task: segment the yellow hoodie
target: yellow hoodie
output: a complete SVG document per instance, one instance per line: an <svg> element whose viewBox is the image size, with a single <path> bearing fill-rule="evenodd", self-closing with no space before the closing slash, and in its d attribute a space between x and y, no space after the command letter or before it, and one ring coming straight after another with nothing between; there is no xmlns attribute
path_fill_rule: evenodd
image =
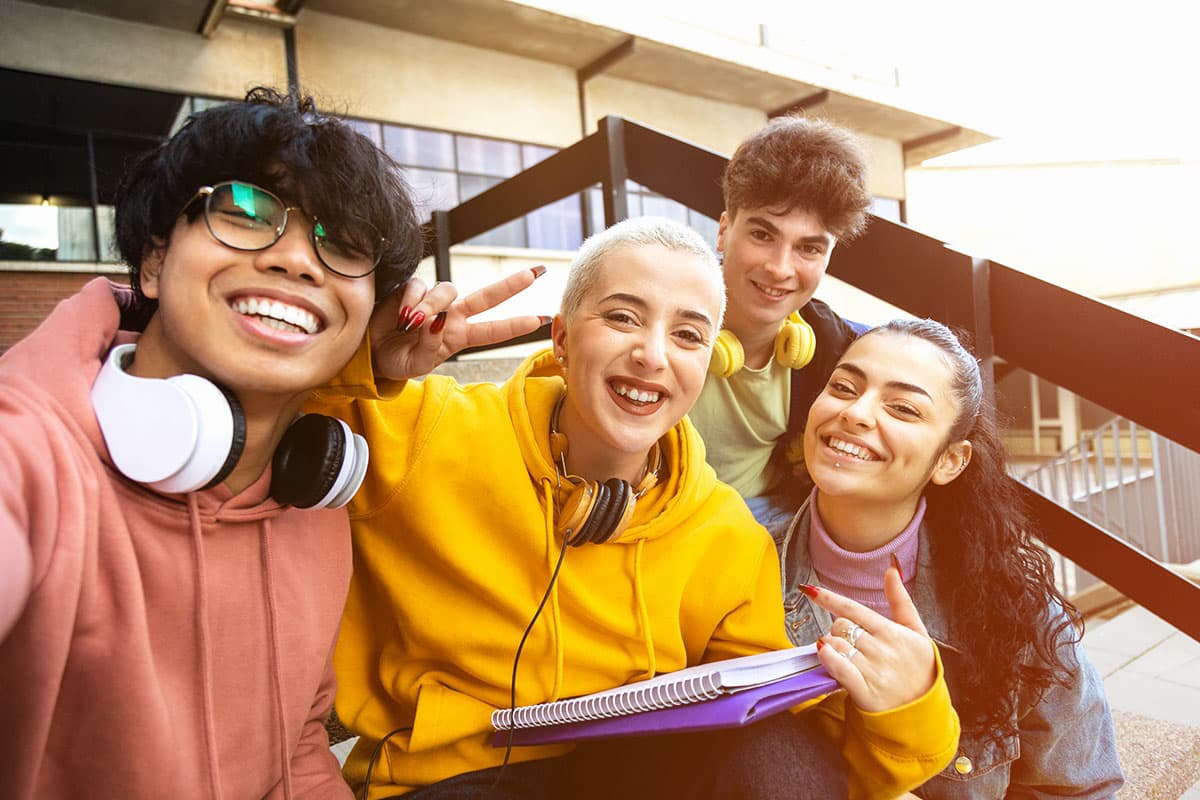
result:
<svg viewBox="0 0 1200 800"><path fill-rule="evenodd" d="M509 705L512 664L518 644L548 585L562 545L553 525L556 480L548 445L550 415L564 387L559 366L547 350L528 359L505 385L460 385L442 375L408 383L393 399L359 400L321 396L316 409L342 416L371 443L371 467L351 507L355 568L335 656L339 687L335 705L340 719L360 737L343 770L353 786L361 788L372 749L390 730L412 727L388 739L372 775L372 797L387 797L461 773L501 764L505 750L490 746L490 713ZM717 481L694 429L686 419L663 437L663 479L639 500L631 525L616 540L569 549L548 601L522 649L515 690L518 705L582 695L699 663L790 646L784 632L780 579L774 546L733 489ZM870 796L893 795L933 774L951 758L957 741L957 721L941 678L929 694L900 713L852 717L846 747L852 770L873 776ZM569 746L515 748L513 762L562 754ZM840 703L829 712L841 718Z"/></svg>

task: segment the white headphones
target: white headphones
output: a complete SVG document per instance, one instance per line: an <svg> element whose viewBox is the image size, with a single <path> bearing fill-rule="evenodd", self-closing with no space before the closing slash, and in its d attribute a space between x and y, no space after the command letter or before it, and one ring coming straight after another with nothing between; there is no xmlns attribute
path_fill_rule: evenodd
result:
<svg viewBox="0 0 1200 800"><path fill-rule="evenodd" d="M185 374L165 379L140 378L125 371L137 345L127 344L112 348L93 385L91 399L101 431L115 466L130 479L166 493L183 493L210 488L224 480L237 464L245 443L245 419L236 395L197 375ZM341 420L321 415L302 415L288 428L273 456L270 495L280 502L302 508L315 507L339 508L349 502L363 481L368 463L368 443Z"/></svg>

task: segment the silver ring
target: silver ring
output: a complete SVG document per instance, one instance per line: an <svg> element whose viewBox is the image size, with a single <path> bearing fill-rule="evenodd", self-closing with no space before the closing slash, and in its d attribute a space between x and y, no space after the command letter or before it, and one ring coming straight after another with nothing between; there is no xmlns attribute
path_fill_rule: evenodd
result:
<svg viewBox="0 0 1200 800"><path fill-rule="evenodd" d="M844 656L848 661L852 660L859 652L857 648L852 645L850 649Z"/></svg>
<svg viewBox="0 0 1200 800"><path fill-rule="evenodd" d="M852 648L855 648L858 640L865 631L866 630L856 623L851 622L849 627L843 635L843 636L850 644Z"/></svg>

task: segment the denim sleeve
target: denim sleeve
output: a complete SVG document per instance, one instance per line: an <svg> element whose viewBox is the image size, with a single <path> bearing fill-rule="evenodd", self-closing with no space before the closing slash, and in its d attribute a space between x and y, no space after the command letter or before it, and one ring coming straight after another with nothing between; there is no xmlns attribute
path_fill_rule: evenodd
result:
<svg viewBox="0 0 1200 800"><path fill-rule="evenodd" d="M1079 643L1065 642L1062 647L1072 649L1078 667L1070 686L1053 685L1019 722L1019 757L1012 765L1008 798L1112 798L1125 781L1118 758L1111 714L1100 675Z"/></svg>

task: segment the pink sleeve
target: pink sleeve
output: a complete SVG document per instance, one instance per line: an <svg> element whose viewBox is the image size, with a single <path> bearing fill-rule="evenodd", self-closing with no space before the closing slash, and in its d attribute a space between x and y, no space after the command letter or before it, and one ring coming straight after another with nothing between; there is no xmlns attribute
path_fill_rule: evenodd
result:
<svg viewBox="0 0 1200 800"><path fill-rule="evenodd" d="M0 394L0 474L3 478L0 482L0 642L6 637L20 615L32 589L33 565L29 536L29 515L27 493L27 476L18 446L25 427L22 415Z"/></svg>
<svg viewBox="0 0 1200 800"><path fill-rule="evenodd" d="M331 751L325 722L331 711L336 686L331 657L326 662L324 676L316 694L298 744L292 756L291 766L294 797L299 798L310 798L314 800L329 798L341 798L353 800L353 793L343 778L336 758Z"/></svg>

